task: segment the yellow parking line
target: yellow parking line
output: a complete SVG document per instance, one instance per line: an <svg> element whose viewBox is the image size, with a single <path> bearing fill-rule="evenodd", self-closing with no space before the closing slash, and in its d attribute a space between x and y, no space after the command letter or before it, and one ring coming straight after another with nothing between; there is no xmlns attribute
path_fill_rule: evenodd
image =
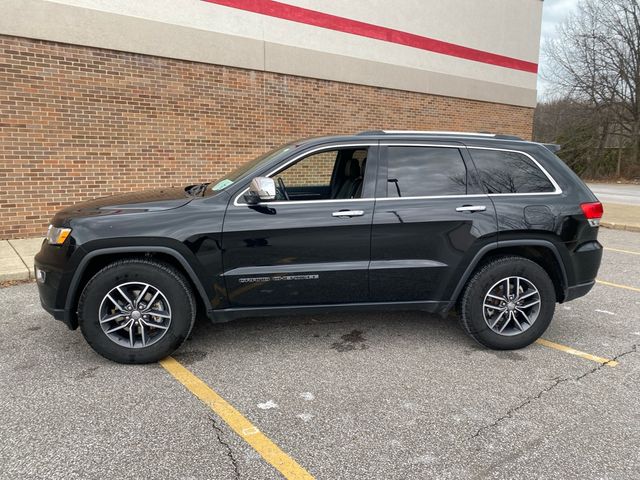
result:
<svg viewBox="0 0 640 480"><path fill-rule="evenodd" d="M625 289L633 291L640 292L640 288L623 285L605 281L596 279L596 283L598 283L604 285Z"/></svg>
<svg viewBox="0 0 640 480"><path fill-rule="evenodd" d="M640 255L640 252L626 250L613 248L608 247L603 247L605 251L606 250L622 253L637 255Z"/></svg>
<svg viewBox="0 0 640 480"><path fill-rule="evenodd" d="M168 357L160 361L160 365L193 394L212 410L224 421L244 440L260 454L264 459L281 473L286 479L311 479L315 478L284 452L265 435L258 430L253 424L231 405L214 391L206 384L172 357Z"/></svg>
<svg viewBox="0 0 640 480"><path fill-rule="evenodd" d="M539 338L535 343L574 355L589 360L609 366L614 367L618 365L617 361L604 358L596 356L574 349L570 347L553 342L545 339Z"/></svg>

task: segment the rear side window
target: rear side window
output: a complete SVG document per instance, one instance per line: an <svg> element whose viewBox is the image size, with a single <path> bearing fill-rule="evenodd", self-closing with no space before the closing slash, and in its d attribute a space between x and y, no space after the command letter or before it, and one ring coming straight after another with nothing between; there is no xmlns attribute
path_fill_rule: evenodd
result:
<svg viewBox="0 0 640 480"><path fill-rule="evenodd" d="M469 149L478 172L480 180L487 193L491 194L512 193L533 193L554 192L555 188L547 176L531 159L521 153L478 149Z"/></svg>
<svg viewBox="0 0 640 480"><path fill-rule="evenodd" d="M466 195L466 168L460 152L457 148L425 147L393 147L388 147L387 184L387 197L437 196L448 195Z"/></svg>

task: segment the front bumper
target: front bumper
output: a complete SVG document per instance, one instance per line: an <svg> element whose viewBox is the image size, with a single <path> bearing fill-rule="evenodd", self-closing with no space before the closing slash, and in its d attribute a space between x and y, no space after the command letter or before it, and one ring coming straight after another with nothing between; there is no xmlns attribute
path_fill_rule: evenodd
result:
<svg viewBox="0 0 640 480"><path fill-rule="evenodd" d="M45 311L52 315L55 319L63 322L71 329L77 328L77 322L66 305L67 295L72 274L67 270L71 263L69 259L74 249L67 245L59 246L52 246L44 242L40 251L35 257L34 264L36 275L36 281L41 305Z"/></svg>
<svg viewBox="0 0 640 480"><path fill-rule="evenodd" d="M55 318L54 319L65 322L65 310L63 309L57 309L51 306L46 304L43 299L41 295L40 297L40 301L42 308Z"/></svg>
<svg viewBox="0 0 640 480"><path fill-rule="evenodd" d="M64 305L60 305L57 300L62 276L62 272L58 272L36 262L35 268L45 272L45 279L37 279L37 284L41 306L57 320L61 321L66 324L69 329L74 329L78 327L72 322L71 315L65 310Z"/></svg>

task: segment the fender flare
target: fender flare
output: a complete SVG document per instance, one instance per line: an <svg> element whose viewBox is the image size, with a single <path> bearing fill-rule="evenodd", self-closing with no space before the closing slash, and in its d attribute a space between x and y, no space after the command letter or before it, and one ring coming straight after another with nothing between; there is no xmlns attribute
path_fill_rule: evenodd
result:
<svg viewBox="0 0 640 480"><path fill-rule="evenodd" d="M548 240L536 239L530 239L526 240L514 240L500 241L486 245L479 250L474 257L465 270L451 296L447 307L447 311L452 308L467 282L471 274L483 258L491 251L505 247L530 246L540 246L545 247L552 251L560 268L561 274L561 287L566 298L568 286L568 280L564 262L555 244Z"/></svg>
<svg viewBox="0 0 640 480"><path fill-rule="evenodd" d="M72 305L78 293L78 289L80 281L89 263L93 258L105 255L123 253L161 253L170 255L179 262L196 288L197 292L207 309L210 310L207 295L199 278L192 267L182 254L175 250L169 247L157 246L132 246L128 247L115 247L92 250L82 258L72 277L65 302L64 313L64 320L67 325L74 325L75 323L72 318Z"/></svg>

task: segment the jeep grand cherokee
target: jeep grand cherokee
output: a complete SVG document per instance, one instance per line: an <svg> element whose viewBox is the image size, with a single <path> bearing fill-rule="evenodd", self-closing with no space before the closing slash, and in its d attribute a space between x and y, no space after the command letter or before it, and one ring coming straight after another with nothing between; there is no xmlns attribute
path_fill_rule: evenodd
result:
<svg viewBox="0 0 640 480"><path fill-rule="evenodd" d="M198 311L217 323L240 317L327 312L349 309L414 309L443 314L456 307L463 329L478 342L493 349L516 349L531 344L548 328L556 305L586 294L593 286L603 250L596 237L603 207L584 183L546 146L503 135L432 132L372 131L355 135L306 139L283 146L210 183L106 197L74 205L55 214L35 264L42 307L73 330L79 326L87 342L100 354L119 363L155 362L177 349L191 332Z"/></svg>

